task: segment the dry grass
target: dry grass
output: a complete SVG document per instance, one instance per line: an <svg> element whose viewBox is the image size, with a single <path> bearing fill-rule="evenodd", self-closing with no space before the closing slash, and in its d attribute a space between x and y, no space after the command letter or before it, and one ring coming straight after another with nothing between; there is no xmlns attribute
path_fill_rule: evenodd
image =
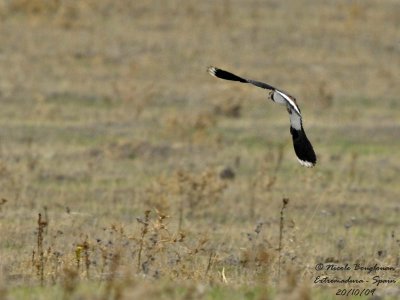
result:
<svg viewBox="0 0 400 300"><path fill-rule="evenodd" d="M325 274L371 280L370 274L357 272L316 272L315 265L321 262L395 266L397 271L377 273L382 277L399 278L400 252L398 173L400 169L399 146L399 35L400 5L395 1L338 1L334 2L288 1L156 1L40 1L13 0L0 2L0 126L0 299L258 299L334 299L337 287L357 287L353 285L320 285L312 283L316 276ZM211 64L281 87L296 95L304 115L304 125L319 157L319 163L315 169L304 169L297 164L291 145L286 111L266 101L263 91L243 85L218 80L207 75L206 67ZM400 285L396 284L380 284L376 292L383 298L398 298ZM282 208L282 199L290 199L290 203Z"/></svg>

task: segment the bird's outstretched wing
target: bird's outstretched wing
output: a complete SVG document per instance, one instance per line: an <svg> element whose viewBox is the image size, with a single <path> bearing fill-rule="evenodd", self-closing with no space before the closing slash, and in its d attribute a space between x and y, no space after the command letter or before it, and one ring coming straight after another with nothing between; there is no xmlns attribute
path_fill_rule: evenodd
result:
<svg viewBox="0 0 400 300"><path fill-rule="evenodd" d="M276 88L268 84L261 82L249 79L246 79L238 76L230 72L217 68L213 66L209 66L207 70L210 75L226 80L237 81L244 83L249 83L261 88L271 90L276 90Z"/></svg>
<svg viewBox="0 0 400 300"><path fill-rule="evenodd" d="M266 83L250 79L243 78L236 75L230 72L217 68L213 66L209 66L207 70L210 75L226 80L236 81L244 83L249 83L255 86L265 89L273 91L277 93L278 97L281 97L287 104L287 105L291 106L294 111L300 115L301 115L299 107L297 105L293 99L288 95L284 92Z"/></svg>
<svg viewBox="0 0 400 300"><path fill-rule="evenodd" d="M207 70L210 75L226 80L236 81L244 83L249 83L261 88L273 91L272 97L274 102L288 105L287 106L290 117L290 131L292 136L294 149L297 157L301 165L308 167L313 167L316 163L317 159L313 148L305 133L302 123L302 118L300 110L294 98L282 91L266 83L240 77L230 72L211 66Z"/></svg>

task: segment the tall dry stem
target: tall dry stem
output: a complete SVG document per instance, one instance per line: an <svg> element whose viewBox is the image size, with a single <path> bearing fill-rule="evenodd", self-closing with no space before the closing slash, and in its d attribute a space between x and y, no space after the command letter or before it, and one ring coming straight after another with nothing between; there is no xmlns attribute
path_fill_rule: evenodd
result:
<svg viewBox="0 0 400 300"><path fill-rule="evenodd" d="M289 202L289 199L287 198L283 198L282 203L282 207L280 213L280 217L279 236L279 245L278 252L279 250L278 267L278 284L280 280L281 271L281 267L282 247L284 223L284 211L286 207Z"/></svg>
<svg viewBox="0 0 400 300"><path fill-rule="evenodd" d="M139 247L137 265L137 271L140 272L141 270L141 259L144 243L144 239L147 233L148 233L148 229L150 220L149 216L151 211L150 210L146 210L145 213L145 217L143 221L141 218L137 218L137 221L142 224L141 235L139 242Z"/></svg>
<svg viewBox="0 0 400 300"><path fill-rule="evenodd" d="M37 276L39 277L41 285L42 287L44 284L44 260L43 239L44 241L43 235L45 228L47 225L47 221L43 221L41 213L39 213L38 216L37 240L37 247L38 261L36 261Z"/></svg>

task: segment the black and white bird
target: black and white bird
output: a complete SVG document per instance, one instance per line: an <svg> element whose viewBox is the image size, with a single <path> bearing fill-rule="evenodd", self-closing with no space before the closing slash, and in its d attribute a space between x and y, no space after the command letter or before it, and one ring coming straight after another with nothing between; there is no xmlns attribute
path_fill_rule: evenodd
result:
<svg viewBox="0 0 400 300"><path fill-rule="evenodd" d="M293 144L296 155L301 165L308 167L313 167L316 163L317 159L313 148L308 138L307 137L302 124L302 118L300 109L296 103L296 99L287 93L268 84L250 79L246 79L224 70L211 66L207 70L210 75L226 80L237 81L244 83L248 83L264 89L270 90L269 96L272 101L278 104L286 106L290 119L290 132L292 136Z"/></svg>

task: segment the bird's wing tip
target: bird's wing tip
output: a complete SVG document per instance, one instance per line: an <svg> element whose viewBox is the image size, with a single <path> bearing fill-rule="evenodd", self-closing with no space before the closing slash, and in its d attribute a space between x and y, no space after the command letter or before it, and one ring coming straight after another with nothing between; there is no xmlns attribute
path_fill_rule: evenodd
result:
<svg viewBox="0 0 400 300"><path fill-rule="evenodd" d="M207 69L207 71L210 75L215 76L216 76L216 74L217 68L213 66L209 66Z"/></svg>
<svg viewBox="0 0 400 300"><path fill-rule="evenodd" d="M313 162L302 160L298 158L299 163L303 166L307 167L308 168L313 168L316 164L316 162Z"/></svg>

